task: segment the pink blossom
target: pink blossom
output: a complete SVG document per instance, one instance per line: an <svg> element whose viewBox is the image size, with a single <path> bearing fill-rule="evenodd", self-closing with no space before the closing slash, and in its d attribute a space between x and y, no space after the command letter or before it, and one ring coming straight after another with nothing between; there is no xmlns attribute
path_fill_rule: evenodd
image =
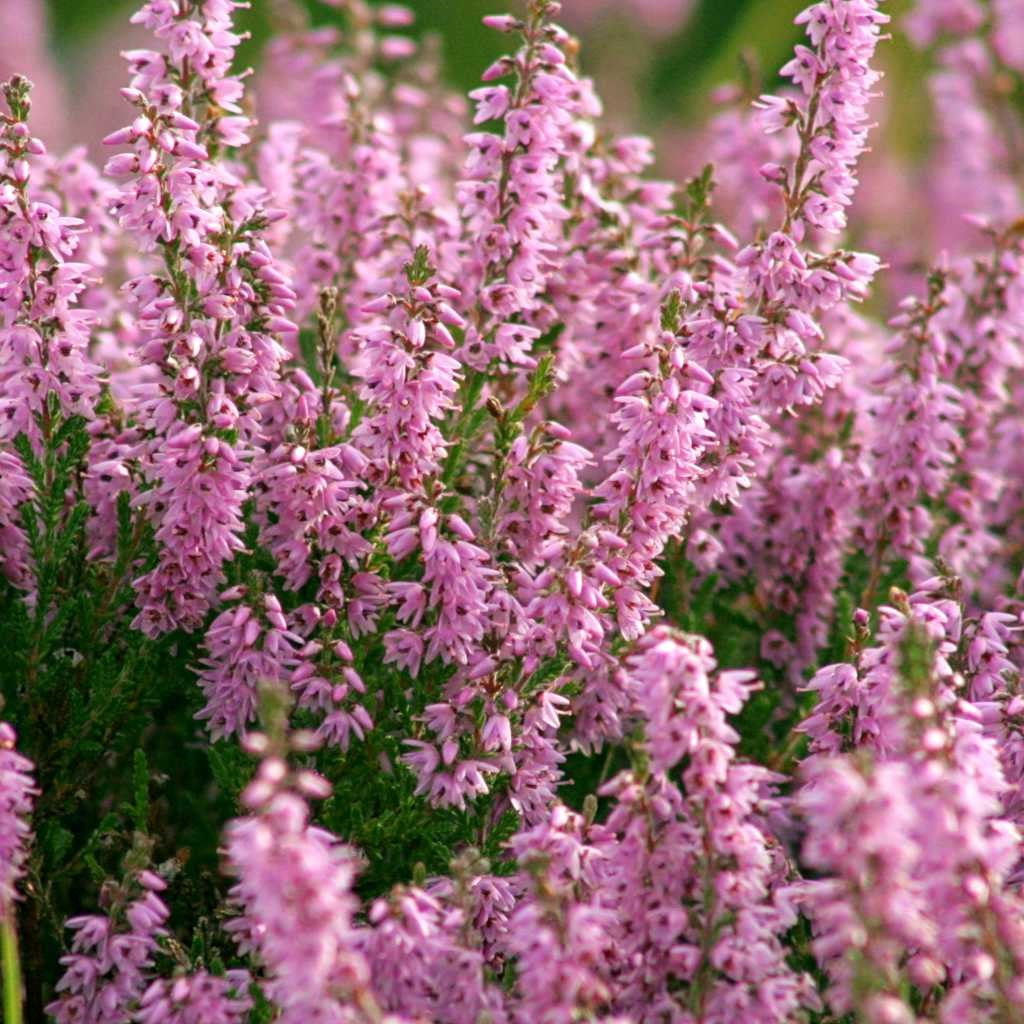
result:
<svg viewBox="0 0 1024 1024"><path fill-rule="evenodd" d="M0 917L8 916L13 899L17 898L16 887L24 871L31 834L30 817L36 791L33 781L33 763L16 750L17 735L7 722L0 722L0 827L0 900Z"/></svg>
<svg viewBox="0 0 1024 1024"><path fill-rule="evenodd" d="M164 881L148 870L128 878L122 890L108 890L107 896L122 914L89 915L70 918L66 924L74 933L70 953L60 959L66 970L56 987L58 998L45 1009L60 1024L129 1024L148 984L148 972L152 967L159 937L164 936L168 910L158 894L166 888Z"/></svg>

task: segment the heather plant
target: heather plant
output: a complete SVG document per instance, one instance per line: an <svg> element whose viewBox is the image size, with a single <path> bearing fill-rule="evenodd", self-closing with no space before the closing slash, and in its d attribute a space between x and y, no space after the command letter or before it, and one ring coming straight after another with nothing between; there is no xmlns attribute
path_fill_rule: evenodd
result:
<svg viewBox="0 0 1024 1024"><path fill-rule="evenodd" d="M35 133L29 79L9 78L0 119L0 943L4 1021L73 1024L563 1024L1024 1023L1024 646L1024 242L1019 175L1024 24L1014 2L925 2L892 23L877 0L819 0L796 18L803 39L769 88L728 90L693 143L697 174L677 184L652 177L653 143L614 131L555 0L534 0L484 21L507 45L466 100L453 92L403 6L338 0L329 26L287 3L252 79L237 59L245 5L234 0L145 0L131 20L150 42L125 53L124 119L101 169L80 148L55 156ZM897 253L860 251L873 236L857 187L870 151L888 33L906 33L933 98L934 141L923 180L938 213ZM676 24L687 3L633 3L624 16Z"/></svg>

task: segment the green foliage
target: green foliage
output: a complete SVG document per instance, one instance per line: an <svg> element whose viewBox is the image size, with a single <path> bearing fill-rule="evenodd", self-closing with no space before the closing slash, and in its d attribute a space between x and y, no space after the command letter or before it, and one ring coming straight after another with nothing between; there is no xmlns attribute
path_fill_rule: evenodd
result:
<svg viewBox="0 0 1024 1024"><path fill-rule="evenodd" d="M21 436L15 444L34 487L34 498L22 508L34 579L33 599L26 600L5 583L0 588L0 688L7 716L18 723L20 747L35 762L40 790L33 822L38 837L28 871L38 898L30 903L22 941L29 990L52 984L63 944L63 916L95 907L99 884L117 868L134 835L151 831L168 844L195 845L197 869L215 866L217 837L224 811L207 783L209 772L196 740L197 693L189 666L195 659L195 641L180 638L152 642L132 627L132 578L154 557L152 536L124 497L117 504L116 556L104 565L86 559L91 525L82 490L88 435L80 417L62 418L52 402L39 421L44 443L37 447ZM36 976L46 963L46 978Z"/></svg>
<svg viewBox="0 0 1024 1024"><path fill-rule="evenodd" d="M684 193L684 216L688 222L696 222L702 220L710 204L715 185L713 164L708 163L703 168L701 172L686 182Z"/></svg>
<svg viewBox="0 0 1024 1024"><path fill-rule="evenodd" d="M567 805L584 814L591 810L590 803L599 788L618 773L630 767L630 756L626 746L609 744L602 750L591 753L576 751L569 754L564 765L567 781L559 793L560 797ZM610 808L611 802L608 798L599 797L592 813L602 819Z"/></svg>
<svg viewBox="0 0 1024 1024"><path fill-rule="evenodd" d="M372 899L386 894L397 884L408 884L419 873L427 876L446 873L453 858L466 847L475 846L500 870L503 856L502 844L513 832L516 816L509 811L492 820L496 796L470 804L465 811L431 808L423 798L414 794L415 778L410 771L390 758L396 751L374 750L373 742L351 748L347 755L324 767L334 782L334 792L318 815L327 827L356 846L367 859L356 886L363 899Z"/></svg>
<svg viewBox="0 0 1024 1024"><path fill-rule="evenodd" d="M703 96L716 86L736 78L741 66L775 68L780 66L799 34L791 19L806 5L800 0L784 0L780 3L766 3L761 0L702 0L679 34L660 45L646 83L648 92L664 113L682 107L683 101L698 95ZM764 86L770 89L774 83L767 81Z"/></svg>
<svg viewBox="0 0 1024 1024"><path fill-rule="evenodd" d="M424 285L434 276L435 270L429 259L429 248L425 245L418 245L414 251L413 259L404 265L405 275L410 285L414 287Z"/></svg>
<svg viewBox="0 0 1024 1024"><path fill-rule="evenodd" d="M137 749L134 753L132 767L132 803L125 808L128 817L137 831L142 832L148 831L150 813L149 786L150 781L148 763L145 752L141 749Z"/></svg>

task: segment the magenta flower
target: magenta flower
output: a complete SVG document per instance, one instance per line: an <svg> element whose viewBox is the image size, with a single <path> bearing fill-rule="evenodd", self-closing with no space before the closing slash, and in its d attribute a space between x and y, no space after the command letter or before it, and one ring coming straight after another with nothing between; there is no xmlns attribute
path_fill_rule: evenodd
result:
<svg viewBox="0 0 1024 1024"><path fill-rule="evenodd" d="M221 148L248 142L246 119L240 115L241 80L228 73L239 38L231 29L232 1L179 9L172 4L146 3L134 19L160 39L167 53L139 49L126 55L134 79L124 95L137 111L133 122L104 140L110 145L130 145L132 149L109 160L107 173L129 179L113 202L121 227L135 237L144 251L162 250L168 275L143 273L127 285L138 305L141 354L159 370L149 382L139 412L155 439L138 447L150 488L135 500L154 521L161 547L159 564L136 582L141 606L137 626L154 636L176 626L197 629L224 581L223 567L240 547L241 509L250 480L250 445L260 437L260 409L279 394L279 368L288 351L278 338L295 332L286 315L295 300L259 233L271 221L262 190L242 183L216 155ZM223 440L232 431L241 436L241 451ZM211 115L203 97L216 101L218 114Z"/></svg>
<svg viewBox="0 0 1024 1024"><path fill-rule="evenodd" d="M250 981L248 973L243 970L235 970L222 977L214 976L202 971L176 977L170 980L160 979L153 982L142 995L139 1009L135 1018L141 1024L244 1024L252 1007L252 1001L247 992Z"/></svg>
<svg viewBox="0 0 1024 1024"><path fill-rule="evenodd" d="M11 904L17 897L16 887L23 873L32 831L30 821L33 803L37 792L34 786L32 763L15 749L17 737L12 727L7 722L0 722L0 916L6 916L10 911Z"/></svg>
<svg viewBox="0 0 1024 1024"><path fill-rule="evenodd" d="M237 880L230 893L241 914L227 925L243 952L256 951L266 968L265 993L282 1011L282 1020L297 1022L318 1019L341 1021L367 1019L358 1014L375 1006L368 963L359 948L358 933L353 917L358 903L351 890L357 869L356 855L327 832L310 823L307 796L326 796L330 790L324 779L309 772L289 773L282 759L270 751L266 737L258 733L248 739L248 746L263 756L257 775L242 797L251 814L228 823L225 846L228 869Z"/></svg>
<svg viewBox="0 0 1024 1024"><path fill-rule="evenodd" d="M106 896L114 902L110 914L85 915L68 919L67 925L74 933L70 952L60 959L65 971L56 988L59 997L45 1009L60 1024L129 1024L147 986L159 939L167 933L164 926L169 911L158 894L167 887L161 878L149 871L142 871L130 879L122 891L107 890Z"/></svg>

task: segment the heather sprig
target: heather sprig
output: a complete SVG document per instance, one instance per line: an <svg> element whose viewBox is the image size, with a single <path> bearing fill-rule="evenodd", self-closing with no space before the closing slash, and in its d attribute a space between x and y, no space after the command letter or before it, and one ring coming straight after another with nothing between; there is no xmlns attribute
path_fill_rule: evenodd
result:
<svg viewBox="0 0 1024 1024"><path fill-rule="evenodd" d="M163 263L134 278L127 286L138 304L141 351L159 370L140 403L141 422L149 435L136 449L150 486L135 499L154 523L161 554L157 566L135 581L141 604L138 625L154 636L178 625L196 629L225 581L224 566L241 547L242 510L250 480L251 444L260 437L260 408L279 395L279 366L288 353L280 338L294 330L285 316L294 299L260 235L273 217L264 207L262 190L241 182L217 154L221 147L245 145L249 120L241 114L242 81L229 73L238 38L231 30L232 1L222 4L145 4L135 19L167 46L167 52L140 50L126 55L134 77L124 96L137 112L132 123L104 140L109 145L131 144L132 152L113 157L106 169L111 175L130 177L113 203L123 229L135 236L143 250L157 251Z"/></svg>
<svg viewBox="0 0 1024 1024"><path fill-rule="evenodd" d="M19 948L16 927L16 900L19 896L18 887L24 873L32 835L31 816L36 791L32 774L33 764L16 750L17 734L7 722L0 722L0 949L0 992L5 1018L13 1024L21 1024L23 995Z"/></svg>

